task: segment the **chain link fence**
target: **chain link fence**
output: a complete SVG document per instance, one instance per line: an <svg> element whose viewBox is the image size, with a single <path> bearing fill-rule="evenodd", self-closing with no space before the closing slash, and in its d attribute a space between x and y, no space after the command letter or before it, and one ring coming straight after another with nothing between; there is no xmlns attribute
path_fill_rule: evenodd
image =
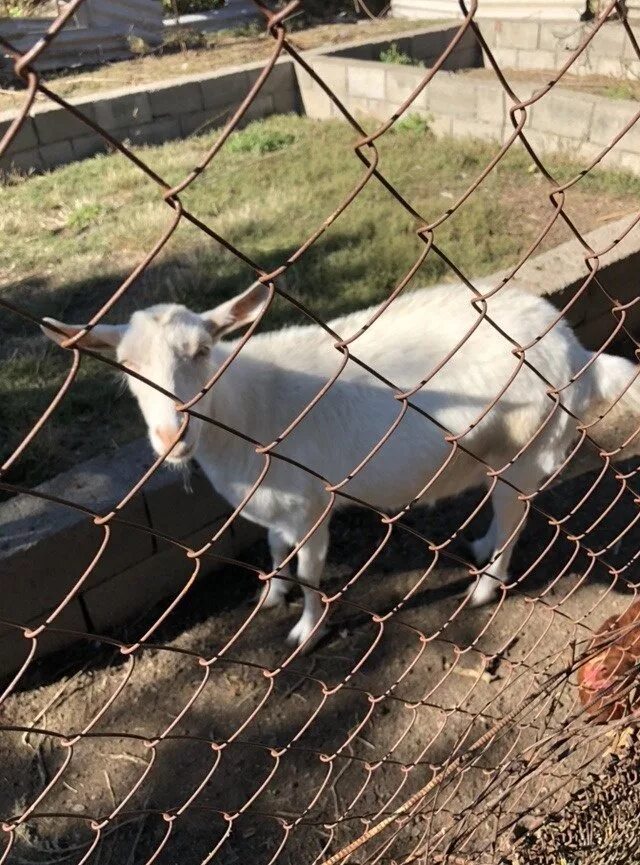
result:
<svg viewBox="0 0 640 865"><path fill-rule="evenodd" d="M625 459L638 429L605 451L593 436L593 425L572 416L578 442L537 491L519 495L528 515L542 520L538 547L488 611L472 621L464 601L438 606L434 574L449 565L455 579L483 574L456 546L456 539L487 502L487 495L475 500L437 543L414 518L414 501L390 515L363 501L360 524L337 523L335 544L347 563L319 595L329 620L349 638L303 656L297 647L269 665L249 641L263 600L221 616L229 633L212 648L196 625L193 639L159 640L168 622L178 620L199 572L261 484L271 464L284 458L277 449L340 378L345 362L357 360L359 337L376 319L381 321L427 256L439 256L466 288L479 314L524 365L529 350L491 320L491 299L505 288L560 219L584 249L585 279L562 314L595 285L610 305L612 328L598 355L618 336L639 345L626 320L634 301L622 304L598 282L599 261L640 221L640 212L607 249L592 249L564 208L569 193L630 130L640 113L575 177L560 184L527 139L527 114L568 72L607 19L604 14L551 80L526 100L519 99L485 43L475 17L479 2L460 3L464 16L454 39L396 114L369 135L288 40L286 19L302 6L295 0L275 11L255 0L273 40L273 56L197 166L177 184L171 186L136 153L54 92L33 67L83 2L71 0L44 38L23 56L14 53L14 72L26 85L22 107L0 144L2 156L25 123L38 91L87 125L155 185L172 218L165 232L88 323L96 326L134 285L185 221L201 230L203 242L221 245L245 267L248 275L317 324L336 342L337 371L274 442L253 440L241 430L227 431L249 442L263 460L263 471L215 536L197 550L157 531L157 539L182 551L188 576L183 589L127 643L100 634L83 637L111 651L108 661L79 671L44 690L40 706L20 703L39 641L59 628L60 617L111 542L123 509L163 466L161 456L107 513L82 511L104 534L95 558L39 627L4 621L27 646L26 661L3 691L0 733L13 751L28 749L28 764L7 760L4 780L0 862L146 863L294 863L307 865L525 862L533 830L607 765L634 708L638 516L637 465ZM182 195L207 173L284 52L319 84L354 131L353 157L362 164L362 176L337 207L277 268L268 272L188 208ZM469 187L436 220L426 221L386 176L378 143L409 110L468 30L473 31L506 94L513 131ZM416 221L425 248L364 329L339 335L287 290L283 277L335 221L349 219L349 206L367 184L380 184ZM512 147L523 146L548 185L549 221L524 255L499 283L483 294L438 246L438 229L459 210ZM79 346L79 333L63 341L71 360L68 375L49 406L2 467L0 488L9 493L26 492L78 510L74 502L13 486L10 472L73 386L85 353L125 372L117 362ZM358 597L349 592L379 573L389 543L407 565L390 601L381 588ZM549 486L571 470L587 451L596 471L567 481L559 512L549 504ZM198 412L201 395L215 387L221 371L179 409L184 417L218 423ZM397 401L400 416L412 411L415 389L399 393L376 369L369 369ZM243 561L228 561L261 586L281 573ZM610 664L594 699L584 670L595 657ZM37 327L44 323L19 305L0 298L0 307ZM321 521L326 524L345 492L333 482ZM562 411L563 382L544 382L555 410ZM465 433L453 435L439 424L453 455L465 449ZM507 482L506 467L482 465L495 486ZM398 428L394 423L351 475L361 470ZM640 50L619 2L607 6L618 11L639 60ZM232 363L255 332L254 324L233 350ZM493 409L509 385L477 413L482 417ZM414 602L426 588L432 593L422 607ZM542 583L520 585L535 571Z"/></svg>

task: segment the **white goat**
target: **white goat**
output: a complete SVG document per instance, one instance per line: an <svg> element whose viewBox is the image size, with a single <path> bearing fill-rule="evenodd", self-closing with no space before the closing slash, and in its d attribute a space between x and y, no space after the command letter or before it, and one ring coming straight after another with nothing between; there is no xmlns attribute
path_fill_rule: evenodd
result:
<svg viewBox="0 0 640 865"><path fill-rule="evenodd" d="M543 380L515 355L512 344L478 314L464 285L443 285L400 296L348 349L394 385L388 386L351 359L319 402L274 449L336 484L348 478L341 490L390 513L414 499L445 464L439 479L420 496L425 504L489 481L486 466L458 450L449 463L452 447L445 434L461 435L464 448L501 473L512 485L499 481L492 493L494 517L487 535L472 544L477 563L493 562L474 587L471 602L478 605L491 599L507 576L512 549L523 519L524 505L517 492L530 493L560 464L575 433L576 422L554 403ZM339 367L344 358L323 328L312 325L253 335L194 410L265 444L275 441ZM116 350L119 362L187 402L228 358L236 344L219 341L220 337L255 320L268 300L268 291L257 284L235 298L201 315L179 305L157 305L134 314L126 326L95 326L79 343L97 351ZM600 401L613 402L637 374L634 363L608 355L598 356L572 384L572 378L592 359L563 320L553 325L558 313L545 299L507 287L488 300L488 314L501 329L526 348L526 360L558 389L563 405L580 419ZM264 467L264 458L254 446L215 425L192 417L178 441L184 419L173 400L130 375L127 379L145 417L153 449L174 464L196 459L216 489L235 506L243 500ZM274 458L264 480L243 510L244 516L266 528L275 569L314 526L330 499L324 482L288 462ZM309 647L319 637L324 610L318 588L328 548L328 520L322 521L297 553L298 575L304 590L304 612L288 637L291 644ZM410 407L390 437L353 479L351 475L396 420L403 406L394 394L417 386L451 351L453 356L409 400L425 414ZM359 331L376 311L372 307L329 322L343 340ZM291 585L286 566L269 583L264 605L273 606L283 600ZM85 327L46 320L60 332L42 328L58 344ZM633 396L628 404L636 411L640 402Z"/></svg>

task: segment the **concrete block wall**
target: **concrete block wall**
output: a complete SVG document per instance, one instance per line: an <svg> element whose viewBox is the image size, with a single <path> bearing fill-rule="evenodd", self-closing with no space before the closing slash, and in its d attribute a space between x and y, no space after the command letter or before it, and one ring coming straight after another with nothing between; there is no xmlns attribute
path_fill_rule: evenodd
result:
<svg viewBox="0 0 640 865"><path fill-rule="evenodd" d="M134 144L157 144L223 124L244 97L264 66L261 62L142 87L103 93L71 101L78 109L104 127L114 138ZM391 115L419 83L425 73L423 67L380 64L380 53L394 41L401 50L430 67L458 32L456 27L436 25L374 40L366 39L347 44L328 54L326 47L305 53L308 60L349 108L383 119ZM411 110L430 115L434 131L503 141L512 129L500 83L445 73L482 65L482 55L473 33L469 30ZM544 150L562 148L578 158L593 159L634 114L636 102L603 98L574 91L567 95L560 86L532 108L527 128L533 143ZM108 149L108 145L84 123L58 106L38 105L0 162L0 169L46 170ZM560 65L580 37L574 26L529 20L482 20L482 32L504 67L540 68ZM304 110L309 116L321 118L339 116L329 98L299 66L284 58L278 62L246 116L246 122L273 114ZM628 71L634 70L619 22L608 22L597 36L588 62L629 63ZM635 129L606 158L604 164L640 171ZM0 138L11 124L13 113L0 114Z"/></svg>
<svg viewBox="0 0 640 865"><path fill-rule="evenodd" d="M617 100L558 87L530 108L525 130L532 144L543 153L560 151L583 162L595 158L638 113L638 103L628 100ZM429 117L434 132L459 137L475 137L504 142L513 132L506 95L499 81L480 79L464 73L439 71L407 111ZM425 69L355 59L324 56L311 61L312 68L328 84L347 108L382 121L392 116L425 77ZM640 119L604 158L602 165L625 169L640 174ZM299 71L298 79L303 107L308 116L320 118L342 117L334 103L306 73Z"/></svg>
<svg viewBox="0 0 640 865"><path fill-rule="evenodd" d="M81 112L99 124L119 141L127 141L134 145L155 144L188 136L201 129L222 126L237 107L263 69L263 62L220 70L207 75L197 75L145 86L105 92L68 100ZM9 170L13 167L23 171L49 169L109 150L105 140L67 110L53 104L36 107L5 155L0 160L0 170ZM297 89L291 60L283 60L276 64L251 108L247 121L277 113L298 111ZM0 140L9 127L15 112L2 112L0 116Z"/></svg>
<svg viewBox="0 0 640 865"><path fill-rule="evenodd" d="M73 591L73 598L38 639L36 658L76 642L77 635L58 633L56 628L100 634L137 615L143 614L164 598L175 597L193 573L194 561L187 558L184 550L144 531L150 527L196 550L211 538L232 509L198 473L191 478L192 492L185 492L181 480L173 473L163 469L155 474L122 510L119 516L134 525L109 524L108 532L83 511L28 495L19 495L0 505L0 590L3 600L3 619L35 630L50 617L63 598ZM120 448L115 456L95 458L36 488L36 492L56 496L101 514L108 514L149 466L151 453L145 440ZM199 580L224 566L215 556L233 558L261 535L259 529L241 518L234 522L210 550L215 555L202 557ZM28 656L33 640L24 637L21 629L0 623L0 677L18 669ZM89 568L98 553L102 552L94 568Z"/></svg>
<svg viewBox="0 0 640 865"><path fill-rule="evenodd" d="M539 2L528 2L528 0L483 0L478 5L475 18L498 16L502 17L535 18L546 20L568 19L575 22L584 8L584 0L539 0ZM431 20L436 19L459 19L464 16L458 0L391 0L391 13L393 17Z"/></svg>
<svg viewBox="0 0 640 865"><path fill-rule="evenodd" d="M589 24L577 24L575 20L554 22L537 20L501 19L490 19L480 21L482 34L496 60L503 69L532 70L559 70L564 64L570 55L585 38L592 28ZM570 75L604 75L635 80L640 73L640 64L629 38L620 22L612 20L606 22L583 53L572 63ZM640 39L640 21L630 22L636 39Z"/></svg>

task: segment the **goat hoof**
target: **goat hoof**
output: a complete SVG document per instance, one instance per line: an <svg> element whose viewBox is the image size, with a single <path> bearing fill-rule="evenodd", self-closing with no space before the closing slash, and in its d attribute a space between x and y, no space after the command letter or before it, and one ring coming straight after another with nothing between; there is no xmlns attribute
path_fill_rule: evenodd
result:
<svg viewBox="0 0 640 865"><path fill-rule="evenodd" d="M305 654L311 650L327 632L326 625L319 625L314 631L314 625L306 622L301 618L295 626L290 631L287 638L287 645L294 647L303 647L300 653Z"/></svg>
<svg viewBox="0 0 640 865"><path fill-rule="evenodd" d="M262 610L273 609L281 605L285 602L289 588L288 584L283 584L279 581L272 579L268 587L266 595L262 604ZM264 590L258 591L257 599L259 600Z"/></svg>
<svg viewBox="0 0 640 865"><path fill-rule="evenodd" d="M466 542L471 554L473 560L480 569L490 561L493 550L493 545L489 545L484 537L480 537L473 540L470 540Z"/></svg>
<svg viewBox="0 0 640 865"><path fill-rule="evenodd" d="M467 593L469 600L468 607L475 608L483 606L496 600L498 594L497 581L490 578L485 582L484 576L477 585L471 586Z"/></svg>

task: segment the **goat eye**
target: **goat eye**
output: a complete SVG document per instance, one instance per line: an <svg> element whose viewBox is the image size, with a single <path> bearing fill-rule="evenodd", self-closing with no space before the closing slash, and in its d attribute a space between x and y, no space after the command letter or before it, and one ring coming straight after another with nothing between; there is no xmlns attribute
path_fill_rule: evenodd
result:
<svg viewBox="0 0 640 865"><path fill-rule="evenodd" d="M203 343L197 350L194 355L194 358L198 359L202 359L208 356L210 351L210 347Z"/></svg>

